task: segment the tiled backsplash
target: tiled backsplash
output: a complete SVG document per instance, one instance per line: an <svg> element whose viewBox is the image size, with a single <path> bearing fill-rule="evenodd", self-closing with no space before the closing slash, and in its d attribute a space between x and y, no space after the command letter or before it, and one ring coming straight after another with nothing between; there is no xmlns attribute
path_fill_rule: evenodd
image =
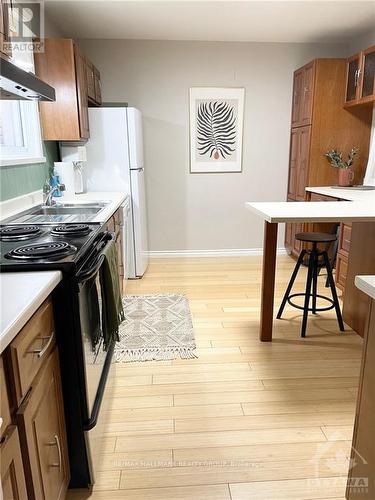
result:
<svg viewBox="0 0 375 500"><path fill-rule="evenodd" d="M18 165L0 168L0 201L2 201L35 191L42 188L48 172L49 168L52 167L54 162L59 160L58 143L54 141L44 141L44 154L47 160L46 163Z"/></svg>

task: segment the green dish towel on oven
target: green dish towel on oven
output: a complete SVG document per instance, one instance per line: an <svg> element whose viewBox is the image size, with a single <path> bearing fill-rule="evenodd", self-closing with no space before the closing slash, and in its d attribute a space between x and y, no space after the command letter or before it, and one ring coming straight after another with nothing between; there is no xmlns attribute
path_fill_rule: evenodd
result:
<svg viewBox="0 0 375 500"><path fill-rule="evenodd" d="M113 239L105 247L102 252L104 259L103 263L100 269L100 283L102 294L102 325L104 344L104 348L106 351L111 344L119 340L119 326L125 318L123 308L119 281L117 259L116 248Z"/></svg>

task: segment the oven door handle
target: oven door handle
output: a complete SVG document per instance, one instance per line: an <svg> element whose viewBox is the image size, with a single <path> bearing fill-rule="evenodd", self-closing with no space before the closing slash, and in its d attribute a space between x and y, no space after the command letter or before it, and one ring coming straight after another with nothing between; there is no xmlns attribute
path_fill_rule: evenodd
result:
<svg viewBox="0 0 375 500"><path fill-rule="evenodd" d="M106 386L106 384L111 365L114 352L114 343L108 349L102 372L93 406L91 414L89 418L84 424L84 430L88 431L92 429L96 426Z"/></svg>
<svg viewBox="0 0 375 500"><path fill-rule="evenodd" d="M100 254L94 259L93 263L90 267L89 269L82 271L78 272L77 277L79 283L85 282L86 281L90 279L94 276L96 275L100 268L103 263L104 259L103 251L108 244L110 244L110 242L114 240L114 236L112 233L108 233L108 236L106 245L100 250Z"/></svg>
<svg viewBox="0 0 375 500"><path fill-rule="evenodd" d="M83 272L78 273L77 276L78 282L81 283L86 281L96 275L100 268L104 260L104 255L100 255L94 260L94 264L87 270Z"/></svg>

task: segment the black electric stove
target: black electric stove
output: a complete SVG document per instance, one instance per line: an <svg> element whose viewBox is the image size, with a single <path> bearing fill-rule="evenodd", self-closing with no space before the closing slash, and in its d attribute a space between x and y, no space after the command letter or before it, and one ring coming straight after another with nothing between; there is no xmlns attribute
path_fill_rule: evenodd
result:
<svg viewBox="0 0 375 500"><path fill-rule="evenodd" d="M0 226L0 243L1 247L0 260L0 267L2 272L13 271L48 270L52 269L65 270L78 265L89 251L102 232L101 224L76 224L52 225L6 225Z"/></svg>
<svg viewBox="0 0 375 500"><path fill-rule="evenodd" d="M0 272L13 272L55 270L62 271L62 280L52 293L56 334L60 361L71 478L70 487L75 488L89 487L95 482L96 468L95 458L101 453L97 446L101 443L100 434L104 432L105 407L109 398L104 397L106 390L106 382L112 364L114 345L105 350L103 339L103 314L99 311L105 300L106 291L101 282L101 272L105 258L104 250L114 243L114 235L106 230L103 225L94 223L84 224L69 223L64 225L0 225Z"/></svg>

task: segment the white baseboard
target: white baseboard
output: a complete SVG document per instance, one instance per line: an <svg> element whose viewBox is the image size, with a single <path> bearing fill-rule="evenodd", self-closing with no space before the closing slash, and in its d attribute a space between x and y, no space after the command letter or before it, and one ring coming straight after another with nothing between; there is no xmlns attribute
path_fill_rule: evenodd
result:
<svg viewBox="0 0 375 500"><path fill-rule="evenodd" d="M260 248L251 248L247 249L231 249L209 250L181 250L169 251L170 250L163 251L149 251L149 258L169 258L206 257L228 257L251 256L257 256L262 255L264 249ZM281 247L277 249L277 255L287 255L285 248Z"/></svg>

